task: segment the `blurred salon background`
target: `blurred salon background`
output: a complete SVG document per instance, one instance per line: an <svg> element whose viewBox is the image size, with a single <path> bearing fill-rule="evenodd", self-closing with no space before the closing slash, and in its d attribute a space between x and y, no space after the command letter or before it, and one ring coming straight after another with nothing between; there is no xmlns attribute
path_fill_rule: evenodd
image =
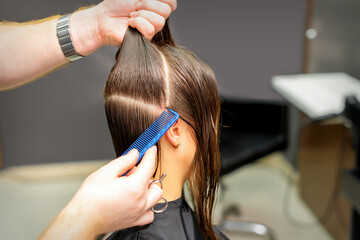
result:
<svg viewBox="0 0 360 240"><path fill-rule="evenodd" d="M231 239L328 240L360 240L360 201L358 127L359 106L356 100L360 97L360 1L356 0L271 0L205 0L178 0L178 9L170 16L170 24L175 40L193 51L214 69L223 103L223 126L221 140L221 152L222 158L221 185L214 224L222 225ZM66 204L88 174L115 157L104 111L103 90L108 74L115 61L116 48L108 46L37 81L13 90L0 93L0 239L35 239L62 207ZM23 22L71 12L80 7L100 3L94 0L31 0L0 0L0 20Z"/></svg>

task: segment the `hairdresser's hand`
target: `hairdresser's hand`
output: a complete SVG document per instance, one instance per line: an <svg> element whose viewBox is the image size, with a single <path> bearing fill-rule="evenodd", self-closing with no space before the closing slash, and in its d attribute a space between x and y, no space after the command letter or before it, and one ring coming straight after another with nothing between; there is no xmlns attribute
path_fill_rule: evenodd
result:
<svg viewBox="0 0 360 240"><path fill-rule="evenodd" d="M81 55L87 55L93 52L100 47L104 45L109 45L120 46L122 42L125 32L129 25L134 28L137 28L149 41L153 37L155 33L161 30L164 25L165 21L176 8L177 4L176 0L105 0L96 6L85 10L76 12L72 15L71 22L71 26L75 48ZM87 34L86 38L82 37Z"/></svg>
<svg viewBox="0 0 360 240"><path fill-rule="evenodd" d="M176 0L106 0L95 6L77 11L72 14L70 20L70 24L71 38L76 51L81 55L88 55L105 45L109 45L120 46L123 40L124 35L128 26L136 28L149 40L164 26L165 19L175 10L177 4ZM69 62L65 57L59 45L59 41L56 34L56 28L58 16L21 24L14 24L0 21L0 91L9 89L20 86L37 79L63 66Z"/></svg>
<svg viewBox="0 0 360 240"><path fill-rule="evenodd" d="M102 233L110 232L128 227L147 224L153 221L154 217L154 213L149 209L159 201L162 195L162 190L155 184L150 184L154 170L156 154L156 146L147 151L140 164L125 177L121 177L122 174L133 168L138 158L138 153L135 149L125 156L112 161L89 176L84 182L81 187L71 201L62 211L40 239L56 239L60 236L65 238L60 239L90 239ZM59 236L55 237L58 233Z"/></svg>

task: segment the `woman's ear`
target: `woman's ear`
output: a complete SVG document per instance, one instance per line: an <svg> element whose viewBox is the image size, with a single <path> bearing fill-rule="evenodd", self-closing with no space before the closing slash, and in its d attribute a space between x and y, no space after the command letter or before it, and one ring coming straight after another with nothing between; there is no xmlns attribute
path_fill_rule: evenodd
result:
<svg viewBox="0 0 360 240"><path fill-rule="evenodd" d="M174 148L178 148L179 147L181 142L180 141L181 136L182 128L180 120L177 120L170 128L165 134L165 135L167 139Z"/></svg>

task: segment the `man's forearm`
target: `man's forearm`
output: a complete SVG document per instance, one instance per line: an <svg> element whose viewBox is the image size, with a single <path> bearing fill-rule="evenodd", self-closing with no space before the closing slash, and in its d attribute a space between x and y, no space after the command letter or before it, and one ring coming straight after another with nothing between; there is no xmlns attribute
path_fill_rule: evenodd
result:
<svg viewBox="0 0 360 240"><path fill-rule="evenodd" d="M73 239L86 240L90 240L95 239L98 234L95 231L96 227L92 225L94 220L92 219L85 219L77 208L72 208L69 204L61 211L51 224L45 231L37 240L69 240Z"/></svg>
<svg viewBox="0 0 360 240"><path fill-rule="evenodd" d="M2 90L15 87L36 79L49 72L54 70L67 62L67 61L62 52L57 39L56 30L57 17L53 17L45 21L36 21L22 24L18 23L0 23L0 89Z"/></svg>
<svg viewBox="0 0 360 240"><path fill-rule="evenodd" d="M71 15L70 22L70 29L72 42L77 53L84 56L92 53L102 46L107 45L120 46L128 26L136 28L149 40L163 27L165 21L172 11L176 9L176 0L149 0L145 1L131 0L106 0L93 7L80 9ZM0 91L16 87L35 80L61 67L69 62L63 54L57 37L56 30L57 21L60 16L55 16L47 19L25 23L10 23L4 22L0 23Z"/></svg>
<svg viewBox="0 0 360 240"><path fill-rule="evenodd" d="M0 90L3 90L16 87L37 79L59 68L69 62L65 57L60 47L56 32L57 19L61 16L54 16L47 19L23 23L8 23L6 22L0 23ZM81 55L88 55L100 47L101 43L97 37L96 20L90 17L95 15L89 13L95 9L88 9L76 12L71 15L70 24L71 37L76 51Z"/></svg>

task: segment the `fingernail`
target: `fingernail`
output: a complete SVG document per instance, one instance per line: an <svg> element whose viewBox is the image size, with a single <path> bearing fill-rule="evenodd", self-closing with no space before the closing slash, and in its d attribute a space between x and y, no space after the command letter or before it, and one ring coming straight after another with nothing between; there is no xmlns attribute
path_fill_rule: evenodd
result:
<svg viewBox="0 0 360 240"><path fill-rule="evenodd" d="M131 12L130 15L131 18L135 18L138 14L138 12L134 11L136 12Z"/></svg>
<svg viewBox="0 0 360 240"><path fill-rule="evenodd" d="M142 7L143 3L141 2L136 3L136 7L135 5L137 11L139 9Z"/></svg>

